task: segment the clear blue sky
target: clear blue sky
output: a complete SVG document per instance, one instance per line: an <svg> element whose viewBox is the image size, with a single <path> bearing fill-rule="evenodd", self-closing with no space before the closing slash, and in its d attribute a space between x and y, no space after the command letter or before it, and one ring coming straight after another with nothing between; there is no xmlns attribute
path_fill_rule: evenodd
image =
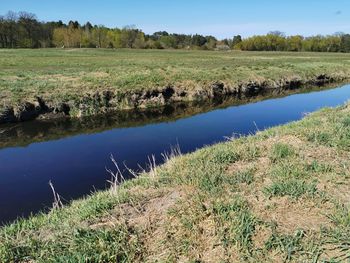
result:
<svg viewBox="0 0 350 263"><path fill-rule="evenodd" d="M60 20L67 22L73 19L83 23L89 21L94 24L101 24L111 27L121 27L127 25L135 25L147 33L152 33L159 30L165 30L169 32L210 34L220 38L227 37L237 34L248 36L256 34L263 34L273 30L278 30L290 34L301 34L305 35L322 34L331 34L335 32L350 32L350 0L344 0L214 0L119 0L12 0L8 1L0 0L0 14L5 14L8 10L17 11L27 11L37 14L38 18L45 21Z"/></svg>

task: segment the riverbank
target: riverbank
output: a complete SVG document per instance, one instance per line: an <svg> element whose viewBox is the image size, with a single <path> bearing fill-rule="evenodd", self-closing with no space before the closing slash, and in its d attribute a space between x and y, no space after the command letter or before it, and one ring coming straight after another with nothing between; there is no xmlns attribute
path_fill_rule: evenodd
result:
<svg viewBox="0 0 350 263"><path fill-rule="evenodd" d="M189 261L216 262L221 260L230 262L245 261L261 262L342 261L348 259L350 250L349 244L350 226L349 210L350 156L350 105L333 109L324 109L308 116L301 121L270 129L254 136L244 137L202 149L192 154L173 156L161 167L152 167L150 172L109 191L95 193L66 207L6 226L0 230L0 262L22 261L63 262L120 262Z"/></svg>
<svg viewBox="0 0 350 263"><path fill-rule="evenodd" d="M280 92L284 90L297 89L307 85L324 85L329 83L342 82L350 77L350 55L346 54L321 53L255 52L223 52L136 50L95 50L83 49L69 50L45 49L43 50L1 50L0 64L4 70L0 73L0 123L17 122L39 118L78 117L102 114L119 111L162 107L181 102L200 102L228 98L245 99L273 91Z"/></svg>
<svg viewBox="0 0 350 263"><path fill-rule="evenodd" d="M144 109L121 111L117 111L110 114L105 114L79 118L61 118L49 120L49 119L10 124L5 124L0 127L0 149L11 147L24 147L34 143L51 141L76 136L82 134L95 134L114 129L138 127L146 125L177 121L185 118L189 118L194 116L215 110L224 109L230 107L260 102L265 100L281 98L295 94L299 94L331 90L339 86L337 84L318 87L304 87L300 89L286 90L270 90L258 95L246 99L224 98L221 100L207 100L202 102L184 103L176 103L162 107Z"/></svg>

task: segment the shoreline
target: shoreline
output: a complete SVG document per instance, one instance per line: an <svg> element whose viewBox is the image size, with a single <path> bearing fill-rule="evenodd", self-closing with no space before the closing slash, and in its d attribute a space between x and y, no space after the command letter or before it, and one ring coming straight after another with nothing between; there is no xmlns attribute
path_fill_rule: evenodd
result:
<svg viewBox="0 0 350 263"><path fill-rule="evenodd" d="M265 100L281 98L292 95L329 90L348 84L345 82L340 82L316 87L318 86L303 87L299 89L287 90L267 90L263 93L252 97L239 99L232 97L226 97L216 100L211 99L206 101L198 102L178 102L173 104L155 108L131 110L111 112L97 115L78 118L70 118L68 117L39 119L27 122L11 123L4 124L0 126L0 149L4 148L20 146L22 147L30 144L34 142L43 142L49 140L55 140L72 136L82 133L86 135L116 128L121 128L138 127L147 124L154 124L166 121L167 122L190 117L218 109L224 109L228 107L244 105L252 103L260 102Z"/></svg>
<svg viewBox="0 0 350 263"><path fill-rule="evenodd" d="M272 94L274 93L279 94L289 90L297 90L307 86L319 87L331 84L344 83L350 78L347 76L333 76L325 74L321 74L309 79L291 78L293 79L281 79L277 81L267 80L258 82L253 81L241 83L234 86L226 85L220 81L213 83L206 88L191 90L184 88L169 86L159 88L134 91L127 91L123 93L110 90L106 90L102 92L96 92L92 94L87 94L77 101L63 102L56 104L47 103L43 98L37 97L32 102L28 101L22 103L17 106L6 106L0 113L0 124L13 123L18 123L38 119L42 119L79 118L89 116L96 116L104 114L112 114L117 112L142 110L143 111L160 109L166 106L171 106L180 103L204 103L217 100L234 99L243 101L258 96L264 96L265 93Z"/></svg>

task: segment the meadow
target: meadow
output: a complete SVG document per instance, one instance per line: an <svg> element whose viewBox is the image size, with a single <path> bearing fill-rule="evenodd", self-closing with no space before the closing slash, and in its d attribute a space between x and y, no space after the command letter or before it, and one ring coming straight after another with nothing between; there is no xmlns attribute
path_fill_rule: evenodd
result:
<svg viewBox="0 0 350 263"><path fill-rule="evenodd" d="M348 78L350 71L350 54L333 53L271 52L247 52L233 51L225 52L203 51L169 50L141 50L119 49L39 49L35 50L23 49L15 49L11 50L1 49L0 54L0 106L14 106L27 101L32 101L37 96L52 104L63 102L71 102L71 108L78 104L84 96L108 90L123 94L132 91L143 91L166 86L182 87L186 90L202 90L219 81L228 86L235 86L240 83L259 82L267 81L273 83L288 79L295 79L306 80L324 74L337 78Z"/></svg>

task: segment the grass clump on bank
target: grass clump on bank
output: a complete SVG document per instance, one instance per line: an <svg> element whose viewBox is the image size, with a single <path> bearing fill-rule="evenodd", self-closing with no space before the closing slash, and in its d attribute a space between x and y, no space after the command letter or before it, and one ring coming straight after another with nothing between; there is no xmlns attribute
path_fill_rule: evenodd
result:
<svg viewBox="0 0 350 263"><path fill-rule="evenodd" d="M295 198L299 198L303 195L308 195L312 196L316 194L317 190L316 184L312 183L310 184L302 180L298 179L289 179L287 180L281 181L277 181L273 182L273 184L269 186L264 189L264 193L270 197L277 197L290 196Z"/></svg>
<svg viewBox="0 0 350 263"><path fill-rule="evenodd" d="M350 259L350 206L349 202L350 168L350 127L348 123L350 112L350 105L333 109L325 109L310 115L301 121L263 131L254 136L244 137L202 149L190 154L171 158L161 167L152 167L152 171L109 191L95 193L85 199L74 201L71 205L3 227L0 231L0 262L180 262L343 262Z"/></svg>

